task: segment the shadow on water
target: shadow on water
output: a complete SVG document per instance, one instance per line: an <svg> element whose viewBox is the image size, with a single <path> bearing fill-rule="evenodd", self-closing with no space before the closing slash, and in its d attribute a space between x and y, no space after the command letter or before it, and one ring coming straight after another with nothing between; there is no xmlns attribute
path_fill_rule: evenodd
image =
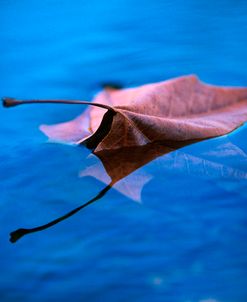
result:
<svg viewBox="0 0 247 302"><path fill-rule="evenodd" d="M158 158L161 157L164 170L170 169L182 170L183 174L187 174L195 176L213 178L247 180L247 173L243 170L231 167L231 159L235 156L241 156L246 158L246 154L236 145L231 142L228 137L207 140L206 146L212 148L199 154L187 153L183 150L177 151L181 148L195 143L195 141L176 142L176 144L167 141L165 145L159 142L149 144L142 146L132 147L128 147L112 150L105 150L92 153L96 158L96 162L79 173L81 177L92 176L107 185L92 199L62 216L43 225L29 229L21 228L10 233L10 241L13 243L26 235L45 230L67 219L80 211L89 205L103 198L108 191L113 188L135 201L140 201L140 193L143 187L149 180L145 175L141 175L133 180L130 176L137 170ZM218 160L215 156L216 151L218 154Z"/></svg>
<svg viewBox="0 0 247 302"><path fill-rule="evenodd" d="M10 233L10 240L13 244L14 243L18 240L25 235L45 230L66 219L70 217L90 204L98 200L104 196L111 187L111 184L107 186L102 190L93 198L84 204L76 208L64 215L44 225L33 228L28 229L22 228L19 229Z"/></svg>
<svg viewBox="0 0 247 302"><path fill-rule="evenodd" d="M101 151L94 154L99 158L103 165L106 173L104 175L100 180L106 183L110 177L110 183L93 198L87 202L64 215L44 225L28 229L24 228L21 228L15 231L11 232L10 237L10 241L13 243L28 234L42 231L49 228L66 219L72 216L87 206L100 199L120 180L124 178L139 168L158 157L166 153L173 151L175 149L157 143L153 144L149 144L144 146L125 148L114 150ZM101 169L102 166L98 164L93 166L93 170L89 173L95 177ZM144 179L142 184L139 183L139 187L144 185L145 181ZM83 172L81 172L79 176L83 176ZM88 174L88 170L86 173Z"/></svg>

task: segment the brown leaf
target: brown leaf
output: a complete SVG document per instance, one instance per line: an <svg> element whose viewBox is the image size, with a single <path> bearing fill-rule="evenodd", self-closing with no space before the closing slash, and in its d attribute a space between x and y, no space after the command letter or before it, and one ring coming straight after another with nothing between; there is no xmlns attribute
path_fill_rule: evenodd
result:
<svg viewBox="0 0 247 302"><path fill-rule="evenodd" d="M182 77L158 83L150 84L139 87L119 90L113 89L107 89L97 95L93 102L107 105L113 110L108 110L96 107L91 107L73 121L52 126L40 126L41 130L51 139L60 141L82 143L97 151L117 149L124 147L139 146L155 142L169 143L169 147L176 147L177 142L195 141L226 134L238 127L247 120L247 88L217 87L201 83L195 75Z"/></svg>
<svg viewBox="0 0 247 302"><path fill-rule="evenodd" d="M208 138L226 134L242 124L247 118L247 88L218 87L204 84L194 76L185 76L179 78L129 89L117 89L108 87L96 96L92 103L81 101L56 101L42 100L20 101L8 98L4 100L4 105L8 107L24 103L34 103L38 102L47 103L51 102L55 103L64 102L71 104L88 104L93 105L75 119L61 124L47 126L43 124L40 128L50 139L85 145L89 148L94 150L94 154L101 160L109 176L112 185L146 163L161 155L189 144Z"/></svg>

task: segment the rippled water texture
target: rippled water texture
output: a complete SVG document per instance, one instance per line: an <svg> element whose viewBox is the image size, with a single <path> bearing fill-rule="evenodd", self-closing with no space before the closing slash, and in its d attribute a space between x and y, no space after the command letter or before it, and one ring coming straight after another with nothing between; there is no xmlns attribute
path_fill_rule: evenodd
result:
<svg viewBox="0 0 247 302"><path fill-rule="evenodd" d="M230 135L196 144L159 157L137 170L122 181L122 189L114 188L98 201L69 219L45 231L26 236L15 244L9 243L9 233L21 227L30 228L49 222L96 196L106 185L89 174L89 168L99 163L96 158L88 157L89 151L83 148L48 143L38 129L39 124L60 122L71 119L82 111L82 106L31 105L9 109L0 108L0 179L0 222L0 302L62 301L201 302L247 302L247 230L247 153L247 126L242 127ZM247 86L247 6L246 1L155 1L124 0L116 1L27 1L0 0L0 95L20 98L91 99L104 83L113 82L127 87L158 81L194 72L205 82L221 85Z"/></svg>

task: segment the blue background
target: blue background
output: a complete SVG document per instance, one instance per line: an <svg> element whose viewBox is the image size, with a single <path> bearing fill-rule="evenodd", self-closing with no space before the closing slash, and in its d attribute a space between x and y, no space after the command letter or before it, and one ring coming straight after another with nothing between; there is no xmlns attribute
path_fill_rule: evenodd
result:
<svg viewBox="0 0 247 302"><path fill-rule="evenodd" d="M8 233L20 227L33 227L47 222L65 213L96 195L105 185L91 177L78 178L78 173L89 165L87 149L48 143L37 127L43 123L55 123L71 119L83 110L80 106L37 105L18 107L8 110L0 107L0 193L0 301L9 301L138 301L197 302L201 301L242 302L247 301L247 245L246 241L247 207L247 160L246 125L230 135L193 145L158 159L141 168L138 173L150 175L151 179L142 189L142 203L138 204L113 189L99 202L92 205L82 212L49 230L28 236L14 245L8 242ZM0 0L0 95L20 98L91 99L104 82L116 82L126 87L164 80L169 78L191 73L196 74L204 81L218 85L247 86L247 2L242 0L191 1L141 1L137 0L101 1L62 1Z"/></svg>

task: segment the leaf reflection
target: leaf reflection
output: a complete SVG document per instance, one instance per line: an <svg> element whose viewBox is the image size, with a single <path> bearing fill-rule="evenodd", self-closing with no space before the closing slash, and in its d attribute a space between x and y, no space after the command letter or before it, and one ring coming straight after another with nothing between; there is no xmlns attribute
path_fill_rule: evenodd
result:
<svg viewBox="0 0 247 302"><path fill-rule="evenodd" d="M172 170L183 173L183 175L191 175L199 177L214 179L222 179L247 180L247 172L244 165L235 167L236 159L245 163L247 162L247 156L244 151L230 141L227 137L219 139L213 139L201 144L197 144L190 147L188 154L186 149L178 150L179 148L194 142L191 141L178 143L175 150L173 141L173 147L159 143L155 143L142 146L123 148L115 150L106 150L95 153L98 160L80 172L80 177L92 176L106 184L106 187L101 191L92 199L62 216L46 224L31 229L21 228L15 231L10 234L10 241L14 243L22 237L28 234L42 231L51 227L62 221L67 219L94 202L101 199L112 187L131 199L140 202L141 200L141 192L144 185L155 175L144 173L143 169L137 170L140 168L160 157L159 163L161 170Z"/></svg>
<svg viewBox="0 0 247 302"><path fill-rule="evenodd" d="M109 184L93 198L87 202L76 208L64 215L50 222L40 226L32 228L21 228L10 233L10 240L13 244L15 242L24 236L33 233L43 231L72 216L90 204L102 198L119 180L123 179L134 171L158 157L174 150L174 148L157 143L148 144L148 145L133 147L128 147L115 150L105 150L95 153L95 154L100 160L104 167L105 171L104 176L98 178L105 183ZM102 165L92 166L92 167L86 171L80 173L80 176L84 176L89 175L93 176L100 175L99 172L102 167ZM130 192L132 199L137 200L138 192L131 189L134 187L127 183L128 189L124 188L126 192ZM140 191L148 179L145 177L141 177L138 182L138 188ZM177 148L181 147L187 144L191 143L191 141L180 143L177 144Z"/></svg>

